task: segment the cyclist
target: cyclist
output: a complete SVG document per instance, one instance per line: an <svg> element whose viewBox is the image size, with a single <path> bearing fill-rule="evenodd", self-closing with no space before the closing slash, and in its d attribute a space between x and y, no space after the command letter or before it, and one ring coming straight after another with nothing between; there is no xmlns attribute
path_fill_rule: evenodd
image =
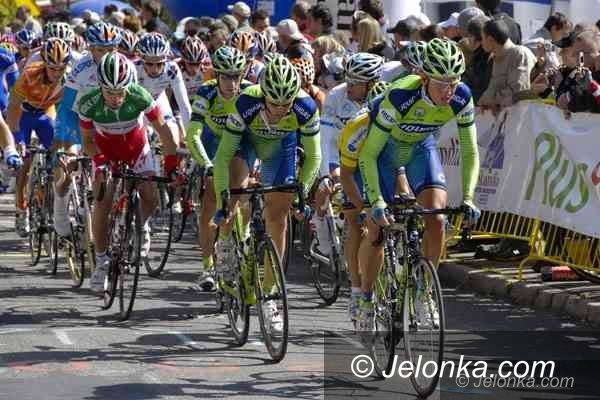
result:
<svg viewBox="0 0 600 400"><path fill-rule="evenodd" d="M98 87L97 64L105 54L116 50L121 38L119 31L115 26L103 22L99 22L90 26L86 32L87 40L89 44L89 51L79 61L75 62L66 80L63 98L57 110L55 148L74 154L78 153L81 142L79 123L76 106L81 96L93 89ZM65 169L56 167L55 172L54 221L54 228L60 236L67 237L72 233L67 212L68 192L71 180L65 173Z"/></svg>
<svg viewBox="0 0 600 400"><path fill-rule="evenodd" d="M242 75L246 69L246 58L237 48L225 46L216 50L213 56L213 68L218 78L207 82L200 87L192 103L192 120L187 130L187 146L196 162L202 167L212 169L213 161L226 124L228 115L235 112L235 102L240 92L252 84L242 79ZM213 181L208 176L205 182L206 190L203 195L199 222L202 227L200 231L199 242L203 252L203 269L198 280L198 285L205 290L214 290L213 268L214 264L213 257L216 225L210 223L216 209ZM229 166L234 182L243 181L243 174L248 174L248 169L244 161L239 157L234 157Z"/></svg>
<svg viewBox="0 0 600 400"><path fill-rule="evenodd" d="M24 66L34 47L36 38L34 33L30 30L26 29L22 29L15 34L15 43L19 52L15 54L15 59L19 67L19 71L22 71Z"/></svg>
<svg viewBox="0 0 600 400"><path fill-rule="evenodd" d="M295 58L291 60L292 63L296 68L301 78L302 84L301 88L315 100L320 112L322 111L326 97L326 93L317 86L313 84L315 77L315 71L313 59L311 58Z"/></svg>
<svg viewBox="0 0 600 400"><path fill-rule="evenodd" d="M339 159L338 142L341 131L346 123L358 113L365 105L367 95L372 86L381 79L381 72L384 61L382 57L368 53L361 52L351 55L345 65L346 82L335 87L329 93L325 102L322 120L323 139L321 143L323 158L321 162L321 176L331 176L334 182L339 181ZM318 251L327 257L331 246L325 234L327 232L326 223L322 218L320 205L324 203L331 192L331 188L322 184L316 195L317 212L313 218L319 243Z"/></svg>
<svg viewBox="0 0 600 400"><path fill-rule="evenodd" d="M123 54L129 59L133 61L137 60L137 55L136 48L139 41L139 37L128 29L121 29L120 33L121 35L121 40L118 47L120 52Z"/></svg>
<svg viewBox="0 0 600 400"><path fill-rule="evenodd" d="M363 243L365 250L360 252L360 265L365 266L361 281L363 296L359 302L358 329L369 331L373 329L373 309L372 296L373 284L383 260L383 245L379 243L380 227L389 224L385 214L386 203L393 198L398 167L405 166L410 185L420 205L426 208L444 208L447 202L446 181L438 152L434 135L448 120L457 119L460 144L464 203L471 211L469 217L475 220L480 213L473 201L474 190L478 180L479 160L474 121L474 107L470 89L459 80L465 69L464 54L454 42L444 39L434 39L427 44L423 55L421 76L411 75L394 83L387 91L382 101L375 106L370 116L372 120L367 138L359 155L359 165L371 207L371 216L368 220L368 239ZM444 240L444 216L430 216L425 218L424 255L437 265ZM417 302L417 311L424 309L421 302Z"/></svg>
<svg viewBox="0 0 600 400"><path fill-rule="evenodd" d="M22 147L30 145L32 132L34 129L44 149L51 150L54 134L54 120L49 114L49 110L62 98L65 71L71 58L71 49L65 41L55 38L51 38L45 42L42 48L42 53L43 62L34 62L25 67L23 73L18 79L12 92L7 113L8 124L15 136L15 142ZM23 168L19 172L16 182L16 219L15 224L17 233L24 238L29 233L28 212L25 193L31 160L27 159ZM26 155L25 149L21 147L21 154Z"/></svg>
<svg viewBox="0 0 600 400"><path fill-rule="evenodd" d="M255 37L253 33L247 31L237 30L230 35L228 43L229 46L234 47L241 51L246 57L248 61L246 75L243 77L254 84L258 83L258 79L264 68L264 64L258 60L251 57L255 47Z"/></svg>
<svg viewBox="0 0 600 400"><path fill-rule="evenodd" d="M223 233L218 242L217 272L222 273L225 278L230 277L234 244L230 234L232 220L229 215L223 215L221 194L228 190L230 182L229 165L236 152L240 150L247 155L253 152L262 162L260 170L262 184L275 185L296 181L296 149L298 141L303 145L305 157L300 179L306 195L316 177L321 159L320 148L320 127L318 110L315 102L300 88L301 84L300 78L294 66L284 56L275 56L267 65L258 85L253 85L244 90L237 100L235 106L236 111L230 114L216 154L214 176L217 205L217 212L214 219L217 224L225 221L230 223L221 228ZM280 255L285 253L285 243L287 218L294 196L287 193L273 193L265 195L265 209L266 229L271 236ZM274 302L267 302L265 311L270 318L272 330L280 331L282 327L282 319ZM247 140L247 144L241 144L243 139ZM240 182L232 182L233 186Z"/></svg>
<svg viewBox="0 0 600 400"><path fill-rule="evenodd" d="M363 233L360 215L364 201L364 188L358 167L358 156L367 136L369 125L369 111L373 109L376 100L381 98L381 96L389 86L389 82L379 81L368 91L367 106L360 111L357 116L348 122L342 131L339 144L341 166L340 171L340 180L347 199L355 206L351 209L344 210L344 218L347 223L347 229L346 240L344 244L345 257L349 267L351 282L351 296L349 304L349 314L352 322L355 323L358 312L358 301L362 296L361 279L358 256Z"/></svg>
<svg viewBox="0 0 600 400"><path fill-rule="evenodd" d="M264 56L269 53L277 53L277 45L275 41L272 37L266 30L262 32L255 32L254 42L255 44L255 50L254 59L266 65L267 61Z"/></svg>
<svg viewBox="0 0 600 400"><path fill-rule="evenodd" d="M135 82L135 70L133 64L123 55L117 52L111 52L102 57L97 68L99 87L82 96L78 104L84 151L88 156L92 157L95 170L94 188L97 193L105 165L121 162L127 163L135 172L145 175L154 175L154 163L145 128L140 117L144 115L158 133L162 143L165 156L164 169L167 176L177 169L176 147L170 127L166 123L158 106L148 91ZM113 198L112 188L109 188L101 201L96 202L93 217L94 241L96 252L96 268L90 280L90 288L95 291L103 290L110 255L106 254L107 246L107 220ZM147 254L149 247L149 229L147 221L158 203L155 186L148 181L139 185L144 221L144 250Z"/></svg>
<svg viewBox="0 0 600 400"><path fill-rule="evenodd" d="M211 78L213 74L210 65L210 56L206 47L199 38L190 36L185 38L181 47L181 57L179 65L182 72L186 90L190 98L197 93L199 88L203 83Z"/></svg>
<svg viewBox="0 0 600 400"><path fill-rule="evenodd" d="M72 49L72 44L75 39L75 34L72 28L68 23L60 22L50 22L45 25L43 35L43 41L46 41L51 38L59 38L65 41L71 48L71 63L75 63L84 55ZM42 61L42 56L39 49L31 54L25 63L26 67L29 63Z"/></svg>
<svg viewBox="0 0 600 400"><path fill-rule="evenodd" d="M184 126L189 124L191 113L191 109L182 74L180 69L176 62L168 59L170 55L170 45L166 38L159 33L147 33L140 39L137 48L141 58L135 64L140 85L149 91L161 109L161 113L175 135L174 139L176 143L184 142L185 134ZM171 89L176 101L180 114L175 117L165 92L167 88Z"/></svg>
<svg viewBox="0 0 600 400"><path fill-rule="evenodd" d="M15 55L12 51L0 46L0 112L4 114L8 105L9 92L17 80L19 75L18 67L15 59Z"/></svg>
<svg viewBox="0 0 600 400"><path fill-rule="evenodd" d="M13 169L17 169L21 167L23 163L23 161L19 153L17 152L13 136L11 132L9 127L0 113L0 147L3 151L3 157L5 162L8 167Z"/></svg>

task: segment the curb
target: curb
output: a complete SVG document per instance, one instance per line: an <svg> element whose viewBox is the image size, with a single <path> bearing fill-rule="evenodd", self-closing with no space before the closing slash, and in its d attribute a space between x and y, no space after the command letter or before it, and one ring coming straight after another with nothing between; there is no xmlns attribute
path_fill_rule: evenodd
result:
<svg viewBox="0 0 600 400"><path fill-rule="evenodd" d="M440 279L444 285L452 285L472 290L481 294L497 297L509 297L515 304L564 313L580 321L584 321L596 326L600 326L600 286L587 281L541 282L540 273L534 273L530 270L524 270L523 280L519 281L515 278L518 270L512 263L501 263L484 260L458 260L454 259L441 263L438 271Z"/></svg>

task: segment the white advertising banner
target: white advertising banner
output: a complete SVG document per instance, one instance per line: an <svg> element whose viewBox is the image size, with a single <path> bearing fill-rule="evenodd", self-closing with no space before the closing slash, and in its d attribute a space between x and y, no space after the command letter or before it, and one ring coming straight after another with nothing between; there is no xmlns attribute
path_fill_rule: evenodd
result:
<svg viewBox="0 0 600 400"><path fill-rule="evenodd" d="M535 218L585 234L600 238L600 131L600 116L591 114L575 114L568 121L557 107L532 102L523 102L504 111L494 119L489 113L477 116L478 138L481 164L479 182L476 192L476 202L484 210L506 212L528 217ZM450 204L458 204L462 198L460 191L461 174L459 165L460 153L455 124L450 124L442 129L440 137L440 153L448 178Z"/></svg>

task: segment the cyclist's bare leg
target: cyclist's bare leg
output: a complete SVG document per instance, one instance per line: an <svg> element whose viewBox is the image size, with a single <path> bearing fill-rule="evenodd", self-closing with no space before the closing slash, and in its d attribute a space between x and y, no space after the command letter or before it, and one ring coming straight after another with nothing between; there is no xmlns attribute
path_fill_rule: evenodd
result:
<svg viewBox="0 0 600 400"><path fill-rule="evenodd" d="M352 209L350 210L344 210L344 218L348 223L347 227L348 229L345 242L344 244L345 256L350 273L351 281L351 287L356 288L361 287L361 278L359 268L359 251L361 242L363 235L366 236L366 230L362 228L358 221L360 210L356 209Z"/></svg>
<svg viewBox="0 0 600 400"><path fill-rule="evenodd" d="M159 204L158 193L156 183L143 181L138 186L139 194L140 192L141 204L142 216L144 224L145 224L155 211ZM147 175L155 175L153 173Z"/></svg>
<svg viewBox="0 0 600 400"><path fill-rule="evenodd" d="M265 195L265 206L264 211L267 231L270 235L274 242L280 257L285 253L287 225L287 216L290 211L292 203L294 198L294 194L288 193L269 193Z"/></svg>
<svg viewBox="0 0 600 400"><path fill-rule="evenodd" d="M397 178L396 193L401 194L410 194L411 192L410 186L407 177L405 173L398 173Z"/></svg>
<svg viewBox="0 0 600 400"><path fill-rule="evenodd" d="M444 243L445 230L444 229L444 215L424 216L425 224L425 229L423 243L423 254L436 266L438 265ZM436 188L424 189L417 197L417 200L420 205L426 208L436 209L446 207L447 203L447 193L445 190Z"/></svg>
<svg viewBox="0 0 600 400"><path fill-rule="evenodd" d="M246 161L238 157L234 157L230 164L230 188L242 188L247 187L249 180L249 170ZM230 234L233 227L234 220L232 217L225 225L221 226L222 235L226 236ZM231 203L229 207L230 212L234 212L240 200L240 196L231 196Z"/></svg>
<svg viewBox="0 0 600 400"><path fill-rule="evenodd" d="M15 199L15 203L17 210L23 210L27 204L27 189L30 170L32 163L32 157L29 157L24 160L23 166L19 170L16 177Z"/></svg>
<svg viewBox="0 0 600 400"><path fill-rule="evenodd" d="M97 254L101 254L107 251L107 232L109 228L108 218L113 200L114 192L114 184L107 185L106 190L100 202L98 200L98 196L100 185L103 179L101 176L97 176L93 183L93 191L95 199L93 217L93 232L95 249Z"/></svg>
<svg viewBox="0 0 600 400"><path fill-rule="evenodd" d="M361 288L364 293L368 293L373 291L373 287L380 268L383 263L384 257L384 252L383 243L379 243L381 228L374 223L370 217L367 220L367 227L368 231L366 237L362 240L359 252L359 266L361 274Z"/></svg>
<svg viewBox="0 0 600 400"><path fill-rule="evenodd" d="M216 225L211 221L216 211L216 201L214 189L214 185L212 177L207 177L205 181L205 190L202 196L200 215L200 222L201 226L199 238L199 244L202 249L202 254L205 259L209 257L213 256L216 231Z"/></svg>

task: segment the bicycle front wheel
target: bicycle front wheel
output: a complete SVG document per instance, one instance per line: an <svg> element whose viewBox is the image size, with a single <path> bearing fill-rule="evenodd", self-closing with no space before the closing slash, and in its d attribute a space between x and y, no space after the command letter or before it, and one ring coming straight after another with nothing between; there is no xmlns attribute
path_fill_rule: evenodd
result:
<svg viewBox="0 0 600 400"><path fill-rule="evenodd" d="M28 200L29 212L29 223L30 229L29 236L29 240L31 259L31 265L34 266L38 264L41 256L43 231L41 225L41 219L42 215L41 202L39 196L39 190L37 182L32 182Z"/></svg>
<svg viewBox="0 0 600 400"><path fill-rule="evenodd" d="M445 317L443 303L443 294L436 268L428 259L421 257L412 266L412 270L408 278L404 299L403 312L403 328L406 357L416 366L420 357L420 365L433 365L427 361L433 361L437 367L434 371L428 368L411 374L410 378L414 388L421 397L426 397L432 394L435 390L439 380L441 367L443 359L444 343Z"/></svg>
<svg viewBox="0 0 600 400"><path fill-rule="evenodd" d="M128 319L132 311L136 295L139 276L141 245L144 233L143 228L140 201L139 195L136 194L131 199L126 212L125 225L126 228L121 238L120 255L118 263L119 274L118 277L118 283L120 314L120 321Z"/></svg>
<svg viewBox="0 0 600 400"><path fill-rule="evenodd" d="M386 266L384 266L375 283L374 298L375 316L373 337L368 347L374 362L374 370L379 377L384 377L384 372L388 372L393 363L395 352L395 344L393 332L393 328L396 309L395 301L397 290L397 285L395 280L391 279L385 270Z"/></svg>
<svg viewBox="0 0 600 400"><path fill-rule="evenodd" d="M278 253L271 238L266 234L264 241L260 242L256 250L255 287L260 328L267 349L273 361L278 362L283 359L287 351L289 323L286 284Z"/></svg>

